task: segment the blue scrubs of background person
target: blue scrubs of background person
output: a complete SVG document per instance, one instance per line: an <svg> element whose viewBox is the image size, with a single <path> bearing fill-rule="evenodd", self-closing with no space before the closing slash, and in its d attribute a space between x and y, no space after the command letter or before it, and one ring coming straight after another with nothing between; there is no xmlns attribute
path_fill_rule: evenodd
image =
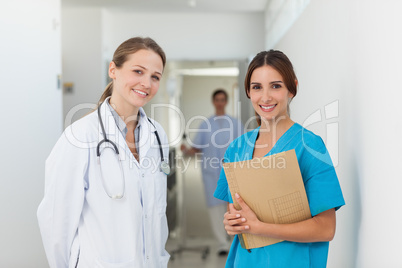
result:
<svg viewBox="0 0 402 268"><path fill-rule="evenodd" d="M247 250L241 247L237 235L232 244L226 264L227 268L235 267L314 268L326 267L329 246L329 242L334 237L336 221L335 211L345 204L337 176L328 152L321 138L290 119L288 105L297 92L297 79L290 61L282 52L271 50L260 52L251 62L247 73L245 82L246 94L250 98L254 108L260 119L260 127L243 135L231 143L225 154L225 162L236 162L278 153L289 150L294 149L297 156L310 208L312 218L301 222L289 224L270 224L259 221L255 214L239 196L235 197L242 209L237 211L231 203L229 210L224 216L224 224L228 234L232 235L244 233L250 233L278 238L284 241L269 246ZM214 196L222 200L233 203L224 171L222 170Z"/></svg>
<svg viewBox="0 0 402 268"><path fill-rule="evenodd" d="M229 250L230 245L229 238L222 224L222 215L227 209L227 202L218 199L213 196L222 167L222 160L226 150L229 145L234 139L243 134L244 127L240 121L230 116L225 113L225 106L227 105L228 97L227 93L222 89L216 89L212 95L212 100L215 110L215 115L211 116L207 120L202 122L196 135L192 143L192 147L190 150L183 145L182 149L185 155L193 155L196 153L202 153L201 160L201 166L205 197L207 204L211 226L215 237L219 241L218 255L226 255Z"/></svg>

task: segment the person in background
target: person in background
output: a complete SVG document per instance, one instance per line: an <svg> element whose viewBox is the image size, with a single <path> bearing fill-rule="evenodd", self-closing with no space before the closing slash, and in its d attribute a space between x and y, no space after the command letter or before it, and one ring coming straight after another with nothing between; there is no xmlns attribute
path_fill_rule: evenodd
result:
<svg viewBox="0 0 402 268"><path fill-rule="evenodd" d="M292 120L289 115L289 104L296 95L298 82L292 64L286 55L279 50L261 51L256 55L249 65L245 80L245 91L260 119L260 127L243 135L230 144L225 154L225 162L232 162L242 161L274 154L294 149L297 156L310 208L312 218L300 222L289 224L277 224L261 222L244 201L238 193L233 193L242 209L237 210L233 206L233 202L224 171L222 170L214 196L229 203L228 210L224 215L224 224L228 235L235 235L247 233L280 239L285 241L264 247L248 250L241 247L238 236L233 241L226 263L227 268L237 267L314 268L326 267L329 243L335 235L336 217L336 211L345 204L337 176L330 157L325 145L321 138Z"/></svg>
<svg viewBox="0 0 402 268"><path fill-rule="evenodd" d="M183 144L181 149L185 155L190 156L200 153L202 160L202 177L211 226L215 237L219 241L218 255L223 256L227 255L230 245L230 241L222 223L221 215L227 210L227 202L219 200L213 196L222 166L222 160L227 147L232 141L243 133L244 127L240 121L226 114L225 109L228 102L228 95L226 91L222 89L216 89L212 95L212 102L215 109L215 114L202 122L196 135L190 149Z"/></svg>
<svg viewBox="0 0 402 268"><path fill-rule="evenodd" d="M110 63L108 73L112 81L106 88L101 98L97 109L66 128L54 147L46 161L45 184L45 195L39 206L37 214L43 242L50 268L135 267L151 267L166 268L169 258L165 246L168 235L166 214L167 172L165 158L168 154L167 137L161 126L146 115L142 107L148 103L157 93L167 58L161 47L151 38L134 37L123 42L116 50Z"/></svg>

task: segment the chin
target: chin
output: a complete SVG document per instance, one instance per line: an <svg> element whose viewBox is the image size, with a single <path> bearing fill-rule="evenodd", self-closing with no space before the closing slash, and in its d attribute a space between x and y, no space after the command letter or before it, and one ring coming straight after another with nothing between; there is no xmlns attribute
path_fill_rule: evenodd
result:
<svg viewBox="0 0 402 268"><path fill-rule="evenodd" d="M132 99L130 102L130 104L136 107L142 107L146 105L149 101L149 99L145 100L146 99L140 99L134 98L136 99Z"/></svg>

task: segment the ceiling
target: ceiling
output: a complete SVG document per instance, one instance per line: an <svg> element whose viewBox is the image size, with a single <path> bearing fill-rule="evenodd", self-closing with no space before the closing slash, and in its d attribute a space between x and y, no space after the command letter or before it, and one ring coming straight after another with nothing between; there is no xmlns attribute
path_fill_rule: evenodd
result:
<svg viewBox="0 0 402 268"><path fill-rule="evenodd" d="M62 0L62 5L66 7L74 6L75 7L105 7L111 9L125 10L136 12L217 12L221 13L244 12L263 12L268 1L269 0Z"/></svg>

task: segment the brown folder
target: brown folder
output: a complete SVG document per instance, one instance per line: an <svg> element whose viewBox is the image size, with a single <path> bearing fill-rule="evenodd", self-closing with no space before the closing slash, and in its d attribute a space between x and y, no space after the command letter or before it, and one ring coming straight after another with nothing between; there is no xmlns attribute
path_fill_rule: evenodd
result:
<svg viewBox="0 0 402 268"><path fill-rule="evenodd" d="M251 160L228 163L224 163L223 166L234 204L236 209L240 209L235 197L235 193L239 194L247 204L256 214L259 220L268 223L282 224L302 221L311 218L309 206L297 158L294 149L280 153L260 158L255 158ZM269 237L250 234L241 234L239 237L242 247L248 249L266 246L283 241Z"/></svg>

